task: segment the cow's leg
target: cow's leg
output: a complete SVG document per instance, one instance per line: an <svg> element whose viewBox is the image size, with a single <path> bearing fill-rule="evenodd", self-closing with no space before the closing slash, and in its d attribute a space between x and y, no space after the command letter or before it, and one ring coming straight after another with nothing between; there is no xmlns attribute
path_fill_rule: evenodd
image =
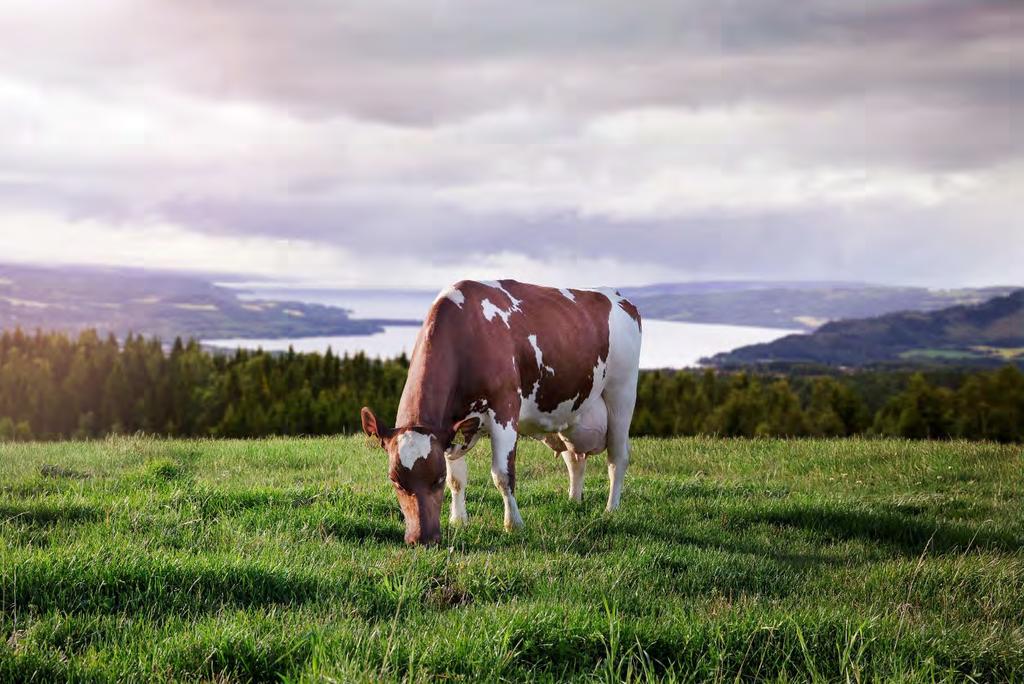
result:
<svg viewBox="0 0 1024 684"><path fill-rule="evenodd" d="M491 430L492 450L492 478L503 499L504 505L504 524L506 531L523 525L514 494L515 486L515 465L517 434L515 420L511 420L504 426L496 421Z"/></svg>
<svg viewBox="0 0 1024 684"><path fill-rule="evenodd" d="M468 466L464 456L453 459L446 458L447 472L447 484L451 494L450 523L455 524L461 524L468 521L468 515L466 509L466 488L468 477Z"/></svg>
<svg viewBox="0 0 1024 684"><path fill-rule="evenodd" d="M618 507L624 478L628 467L630 455L629 430L636 398L636 381L634 376L631 382L624 383L617 388L607 388L604 394L608 417L607 448L607 456L609 480L609 495L606 510L611 511Z"/></svg>
<svg viewBox="0 0 1024 684"><path fill-rule="evenodd" d="M568 494L571 499L577 502L582 502L582 498L585 466L585 455L576 456L570 451L567 450L560 453L567 466L569 477L569 483Z"/></svg>
<svg viewBox="0 0 1024 684"><path fill-rule="evenodd" d="M619 506L623 482L629 462L629 450L628 425L621 429L621 434L609 435L607 459L608 465L609 487L609 495L606 508L607 511L612 511Z"/></svg>

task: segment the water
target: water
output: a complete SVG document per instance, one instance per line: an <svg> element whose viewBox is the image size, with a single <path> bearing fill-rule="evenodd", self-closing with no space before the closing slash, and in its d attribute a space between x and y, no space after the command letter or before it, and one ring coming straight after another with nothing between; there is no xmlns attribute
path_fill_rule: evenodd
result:
<svg viewBox="0 0 1024 684"><path fill-rule="evenodd" d="M644 319L641 358L641 368L677 368L697 366L700 358L741 346L773 340L796 331L754 327L708 324L682 323ZM411 355L418 328L411 326L387 326L382 333L365 336L332 336L276 339L250 339L236 338L203 341L207 345L231 349L239 347L254 349L259 348L269 351L285 351L291 346L298 352L324 352L330 347L334 352L354 354L361 351L372 357L390 358L403 353Z"/></svg>
<svg viewBox="0 0 1024 684"><path fill-rule="evenodd" d="M249 284L238 296L243 299L291 301L340 307L348 310L352 318L400 319L421 320L436 296L436 292L388 290L347 290L304 288L259 287ZM222 284L230 287L230 282Z"/></svg>
<svg viewBox="0 0 1024 684"><path fill-rule="evenodd" d="M673 322L645 319L643 323L643 341L640 364L644 368L679 368L696 366L701 358L747 345L766 342L800 331L794 330L728 325ZM354 318L403 319L421 319L435 297L435 293L419 291L349 290L306 288L301 290L270 285L247 285L243 298L287 300L338 306L349 310ZM411 355L418 330L417 326L386 326L382 333L371 335L262 339L240 338L204 340L205 345L231 349L239 347L272 351L285 351L291 346L298 352L323 352L330 348L337 354L364 352L370 357L391 358L403 353Z"/></svg>

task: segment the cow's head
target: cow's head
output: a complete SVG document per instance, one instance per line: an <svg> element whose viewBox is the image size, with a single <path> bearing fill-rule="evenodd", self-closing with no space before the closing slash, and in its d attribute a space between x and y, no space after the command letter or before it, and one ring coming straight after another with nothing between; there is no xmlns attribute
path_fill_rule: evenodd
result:
<svg viewBox="0 0 1024 684"><path fill-rule="evenodd" d="M395 489L406 524L405 541L410 544L433 544L440 540L441 507L447 471L445 452L452 458L453 439L465 426L460 423L449 430L435 431L424 427L386 428L368 407L361 409L362 426L365 433L378 441L388 454L388 476Z"/></svg>

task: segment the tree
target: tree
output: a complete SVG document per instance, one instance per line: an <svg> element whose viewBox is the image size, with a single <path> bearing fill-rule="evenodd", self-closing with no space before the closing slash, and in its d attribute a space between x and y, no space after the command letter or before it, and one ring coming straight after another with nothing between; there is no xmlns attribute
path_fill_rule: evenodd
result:
<svg viewBox="0 0 1024 684"><path fill-rule="evenodd" d="M86 330L76 338L38 331L30 336L19 330L0 333L0 439L92 438L116 432L141 430L173 436L258 436L272 434L328 434L360 431L359 408L371 404L385 422L393 422L408 370L408 358L384 361L360 355L279 354L240 350L230 354L210 354L194 340L177 340L166 350L157 340L131 335L121 341ZM912 374L902 371L865 371L843 375L779 374L703 371L643 371L639 378L632 434L665 436L710 433L737 436L853 435L868 432L917 438L960 437L1024 442L1024 375L1017 367L988 371L951 370Z"/></svg>
<svg viewBox="0 0 1024 684"><path fill-rule="evenodd" d="M15 425L13 420L9 417L0 417L0 442L13 440L15 435Z"/></svg>
<svg viewBox="0 0 1024 684"><path fill-rule="evenodd" d="M946 388L932 387L921 373L915 373L911 378L906 389L891 399L876 417L875 430L881 434L922 439L936 439L950 436L954 425L953 392Z"/></svg>

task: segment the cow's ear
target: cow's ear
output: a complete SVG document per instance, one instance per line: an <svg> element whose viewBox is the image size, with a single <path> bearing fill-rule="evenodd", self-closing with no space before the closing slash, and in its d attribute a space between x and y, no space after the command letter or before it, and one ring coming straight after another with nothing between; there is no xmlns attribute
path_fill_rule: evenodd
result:
<svg viewBox="0 0 1024 684"><path fill-rule="evenodd" d="M380 440L382 447L385 439L391 436L392 431L379 423L375 415L371 409L364 406L361 410L361 419L363 431L370 437Z"/></svg>
<svg viewBox="0 0 1024 684"><path fill-rule="evenodd" d="M474 442L480 428L481 422L478 417L471 417L462 420L454 424L452 429L453 433L453 445L464 446L466 450ZM457 443L461 440L461 444Z"/></svg>

